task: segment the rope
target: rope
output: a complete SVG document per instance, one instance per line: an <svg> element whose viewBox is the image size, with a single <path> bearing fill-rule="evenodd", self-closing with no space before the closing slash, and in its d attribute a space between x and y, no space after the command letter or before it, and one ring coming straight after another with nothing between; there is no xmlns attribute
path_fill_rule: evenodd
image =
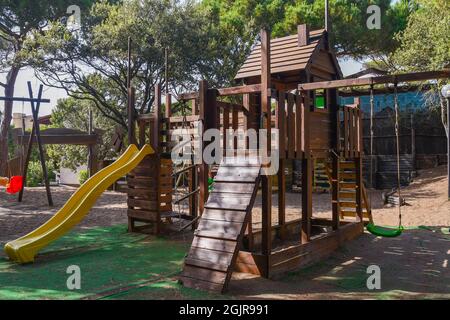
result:
<svg viewBox="0 0 450 320"><path fill-rule="evenodd" d="M400 161L400 157L399 134L399 121L398 94L397 81L395 78L394 87L394 98L395 120L395 128L396 140L397 174L397 187L399 199L398 209L399 221L399 228L402 228L402 223L401 200L401 184Z"/></svg>
<svg viewBox="0 0 450 320"><path fill-rule="evenodd" d="M175 172L179 172L174 176L174 194L178 195L178 187L181 182L184 186L186 182L185 176L186 176L187 167L194 164L193 154L191 149L191 164L187 164L183 159L182 165L182 169L178 170L174 169ZM181 215L182 217L182 209L181 202L188 197L180 195L174 202L177 206L178 217L179 223L178 232L183 230ZM184 129L189 129L190 127L187 120L186 105L186 101L181 99L182 126L181 127L183 134ZM193 135L191 134L190 144L192 148Z"/></svg>
<svg viewBox="0 0 450 320"><path fill-rule="evenodd" d="M373 126L374 106L374 88L372 83L370 86L370 186L372 189L373 185L373 147L374 133Z"/></svg>

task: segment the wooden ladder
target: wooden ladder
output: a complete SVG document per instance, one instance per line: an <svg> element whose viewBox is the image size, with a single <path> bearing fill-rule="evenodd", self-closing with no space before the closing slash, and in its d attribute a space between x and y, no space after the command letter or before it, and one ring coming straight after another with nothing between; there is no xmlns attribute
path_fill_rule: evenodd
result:
<svg viewBox="0 0 450 320"><path fill-rule="evenodd" d="M341 218L350 217L356 217L356 167L354 161L347 161L341 160L339 166L340 170L339 175L340 179L339 184L339 212ZM367 193L363 184L362 188L363 218L364 221L371 221L371 209L370 204L368 200ZM331 186L332 177L331 174L331 169L329 164L327 164L326 168L328 178Z"/></svg>
<svg viewBox="0 0 450 320"><path fill-rule="evenodd" d="M232 157L224 159L221 164L215 177L215 182L206 204L190 249L185 259L184 266L180 279L184 286L192 288L203 289L211 291L222 292L226 290L232 274L233 269L251 213L257 192L260 176L261 165L257 162L257 158Z"/></svg>

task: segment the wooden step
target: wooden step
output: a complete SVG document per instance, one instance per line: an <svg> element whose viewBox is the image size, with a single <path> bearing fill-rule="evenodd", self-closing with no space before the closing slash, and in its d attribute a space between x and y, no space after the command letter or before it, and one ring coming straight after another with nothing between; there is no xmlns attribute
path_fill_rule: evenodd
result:
<svg viewBox="0 0 450 320"><path fill-rule="evenodd" d="M352 182L340 182L340 188L343 189L353 189L353 191L356 187L356 183Z"/></svg>
<svg viewBox="0 0 450 320"><path fill-rule="evenodd" d="M356 208L357 206L356 202L352 201L344 201L340 199L339 202L340 207L352 208Z"/></svg>
<svg viewBox="0 0 450 320"><path fill-rule="evenodd" d="M340 213L341 216L346 217L356 217L356 211L353 211L341 210ZM363 212L363 218L364 218L368 219L369 217L368 213L364 211Z"/></svg>
<svg viewBox="0 0 450 320"><path fill-rule="evenodd" d="M345 162L341 161L339 164L339 167L342 169L355 169L355 163L353 162Z"/></svg>

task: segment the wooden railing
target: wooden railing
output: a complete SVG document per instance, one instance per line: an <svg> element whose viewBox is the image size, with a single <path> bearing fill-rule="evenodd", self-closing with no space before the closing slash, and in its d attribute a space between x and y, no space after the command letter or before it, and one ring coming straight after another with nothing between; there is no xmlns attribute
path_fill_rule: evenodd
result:
<svg viewBox="0 0 450 320"><path fill-rule="evenodd" d="M356 105L351 105L342 107L342 114L339 115L340 121L340 135L339 133L340 140L338 146L340 153L343 158L348 159L359 158L361 154L362 150L361 134L362 132L361 121L361 112L360 108Z"/></svg>

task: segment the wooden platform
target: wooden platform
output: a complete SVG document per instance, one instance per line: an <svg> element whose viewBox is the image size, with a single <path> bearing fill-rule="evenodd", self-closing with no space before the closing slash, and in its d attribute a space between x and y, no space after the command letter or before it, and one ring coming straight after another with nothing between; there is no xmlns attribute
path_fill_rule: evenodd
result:
<svg viewBox="0 0 450 320"><path fill-rule="evenodd" d="M287 243L283 246L279 248L274 248L270 255L270 259L265 259L261 254L253 252L240 251L236 260L235 266L235 271L250 273L257 275L261 275L264 270L269 269L268 278L275 278L284 273L297 270L320 261L328 256L340 246L362 234L364 229L363 223L359 222L341 222L341 226L337 230L312 238L310 242L302 244L298 242L294 242L290 245Z"/></svg>
<svg viewBox="0 0 450 320"><path fill-rule="evenodd" d="M190 250L186 258L183 270L180 279L184 286L188 287L220 292L224 292L227 288L244 234L256 196L261 167L255 158L250 159L238 158L225 158L218 170L213 188L206 204L192 243Z"/></svg>

